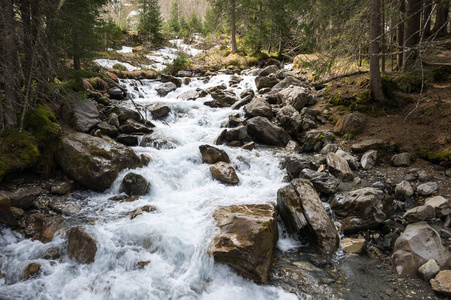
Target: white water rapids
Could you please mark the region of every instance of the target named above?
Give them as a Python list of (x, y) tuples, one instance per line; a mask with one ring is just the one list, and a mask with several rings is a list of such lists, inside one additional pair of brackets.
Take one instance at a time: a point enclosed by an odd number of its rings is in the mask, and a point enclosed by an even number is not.
[[(137, 104), (143, 106), (155, 103), (164, 103), (172, 109), (165, 121), (151, 120), (157, 125), (155, 131), (178, 142), (176, 149), (162, 149), (134, 147), (136, 153), (149, 155), (152, 159), (149, 166), (132, 171), (144, 176), (152, 185), (150, 192), (135, 202), (118, 202), (107, 199), (112, 196), (118, 194), (120, 183), (129, 170), (123, 171), (110, 189), (104, 193), (75, 193), (68, 201), (75, 201), (83, 208), (81, 212), (65, 219), (67, 227), (81, 226), (99, 242), (94, 264), (83, 265), (65, 258), (66, 237), (58, 236), (50, 243), (45, 244), (27, 239), (7, 229), (2, 230), (0, 238), (0, 263), (7, 278), (0, 279), (0, 299), (121, 299), (246, 299), (299, 299), (294, 295), (273, 286), (257, 285), (236, 275), (229, 267), (214, 263), (213, 258), (206, 253), (217, 228), (212, 216), (215, 208), (237, 204), (276, 203), (276, 191), (282, 186), (284, 172), (280, 167), (280, 155), (268, 148), (258, 148), (252, 151), (223, 146), (217, 146), (227, 152), (240, 180), (239, 186), (227, 186), (213, 179), (207, 164), (202, 164), (199, 146), (203, 144), (213, 144), (222, 130), (221, 126), (233, 112), (230, 108), (211, 108), (202, 104), (212, 96), (190, 101), (176, 99), (181, 93), (199, 87), (204, 89), (224, 83), (228, 84), (230, 76), (218, 75), (205, 84), (203, 79), (196, 79), (164, 97), (159, 97), (154, 89), (160, 82), (146, 80), (140, 81), (130, 80), (122, 81)], [(41, 264), (42, 273), (37, 277), (24, 281), (19, 278), (26, 266), (33, 262)], [(51, 246), (58, 246), (63, 252), (61, 260), (49, 261), (40, 258), (43, 252)], [(145, 213), (132, 220), (127, 213), (150, 203), (158, 208), (157, 213)], [(244, 76), (236, 91), (237, 95), (246, 88), (255, 88), (254, 76)], [(286, 238), (279, 241), (279, 248), (283, 250), (297, 245), (293, 240)], [(151, 261), (142, 269), (136, 265), (142, 261)], [(125, 105), (133, 109), (132, 101), (125, 101)]]

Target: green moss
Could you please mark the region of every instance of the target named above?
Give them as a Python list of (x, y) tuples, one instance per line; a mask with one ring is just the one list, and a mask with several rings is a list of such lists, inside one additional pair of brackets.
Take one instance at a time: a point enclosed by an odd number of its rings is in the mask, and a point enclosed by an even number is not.
[(420, 150), (419, 148), (419, 157), (425, 160), (427, 160), (434, 163), (439, 163), (445, 161), (451, 161), (451, 152), (446, 150), (437, 152), (433, 150), (421, 148)]
[(61, 133), (61, 129), (60, 125), (56, 122), (56, 118), (52, 110), (44, 105), (40, 105), (34, 110), (29, 110), (26, 114), (24, 121), (24, 127), (28, 132), (32, 133), (36, 140), (40, 146), (47, 146), (49, 143), (56, 142), (60, 139)]
[(127, 71), (126, 67), (124, 65), (120, 64), (115, 64), (114, 66), (113, 64), (113, 69), (119, 70), (122, 71)]
[(32, 166), (36, 163), (40, 156), (40, 154), (36, 140), (29, 132), (25, 131), (19, 132), (18, 129), (4, 131), (0, 136), (0, 180), (7, 174), (16, 170), (21, 170)]

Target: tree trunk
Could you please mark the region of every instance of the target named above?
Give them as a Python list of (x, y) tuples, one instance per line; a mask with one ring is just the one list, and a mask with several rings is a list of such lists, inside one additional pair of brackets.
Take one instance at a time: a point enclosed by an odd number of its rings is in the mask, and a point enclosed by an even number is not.
[(381, 73), (383, 74), (387, 73), (385, 71), (386, 60), (385, 53), (386, 36), (385, 27), (385, 12), (384, 8), (385, 4), (384, 5), (384, 0), (381, 0), (381, 13), (382, 19), (381, 24), (381, 28), (382, 34), (381, 32), (382, 38), (381, 46), (380, 48), (382, 56), (381, 59)]
[(433, 33), (438, 35), (436, 36), (441, 36), (446, 35), (447, 31), (447, 25), (448, 21), (449, 9), (450, 4), (445, 0), (439, 0), (437, 4), (436, 21), (433, 29)]
[(420, 37), (421, 16), (422, 4), (422, 0), (408, 0), (406, 7), (406, 15), (405, 37), (405, 41), (404, 45), (409, 52), (406, 53), (404, 63), (404, 67), (407, 67), (413, 65), (416, 59), (419, 51), (413, 48), (419, 43)]
[(423, 7), (423, 14), (422, 23), (421, 27), (423, 31), (423, 36), (426, 38), (430, 36), (431, 34), (431, 27), (432, 15), (431, 17), (432, 11), (432, 5), (433, 3), (429, 0), (424, 0)]
[(379, 65), (379, 46), (381, 34), (381, 0), (372, 0), (371, 3), (370, 28), (370, 40), (371, 42), (369, 47), (370, 57), (370, 90), (371, 100), (381, 103), (384, 101), (384, 98), (382, 90), (382, 82)]
[(237, 53), (236, 33), (236, 4), (235, 0), (230, 0), (231, 8), (231, 30), (232, 48), (232, 52), (233, 54)]
[(19, 111), (19, 105), (21, 86), (22, 71), (20, 65), (16, 40), (15, 29), (15, 24), (12, 0), (0, 0), (0, 7), (2, 7), (0, 15), (3, 29), (3, 60), (5, 88), (5, 105), (4, 118), (6, 127), (11, 128), (17, 127), (17, 115)]
[(397, 39), (399, 48), (398, 50), (397, 65), (397, 69), (398, 71), (402, 69), (404, 60), (404, 45), (405, 15), (405, 0), (399, 0), (399, 9), (400, 13), (399, 24), (397, 30)]

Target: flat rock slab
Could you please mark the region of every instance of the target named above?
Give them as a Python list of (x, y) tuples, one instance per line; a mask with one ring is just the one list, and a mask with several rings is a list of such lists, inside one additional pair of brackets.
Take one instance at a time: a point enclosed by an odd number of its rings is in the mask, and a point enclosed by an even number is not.
[(225, 207), (221, 207), (216, 210), (213, 216), (221, 230), (214, 238), (209, 247), (209, 251), (213, 256), (216, 262), (224, 263), (228, 265), (240, 275), (257, 283), (266, 283), (269, 269), (273, 258), (274, 249), (278, 239), (277, 214), (274, 206), (270, 204), (253, 204), (249, 205), (236, 205)]

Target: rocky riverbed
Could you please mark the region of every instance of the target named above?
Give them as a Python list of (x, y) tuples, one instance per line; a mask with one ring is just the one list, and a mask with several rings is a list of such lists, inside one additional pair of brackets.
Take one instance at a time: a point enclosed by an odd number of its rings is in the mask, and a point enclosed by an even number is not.
[(378, 140), (342, 140), (342, 136), (365, 127), (365, 117), (359, 114), (344, 115), (332, 129), (318, 103), (318, 93), (305, 79), (302, 73), (286, 70), (277, 60), (268, 60), (263, 67), (235, 73), (229, 69), (213, 75), (200, 69), (171, 76), (163, 75), (157, 80), (119, 80), (113, 75), (84, 81), (91, 100), (71, 103), (73, 129), (65, 133), (56, 157), (59, 166), (54, 179), (43, 182), (28, 176), (7, 180), (1, 186), (1, 197), (2, 247), (0, 297), (5, 299), (70, 298), (118, 299), (122, 297), (157, 299), (297, 299), (440, 299), (451, 294), (448, 271), (451, 267), (451, 187), (449, 170), (417, 159), (410, 153), (397, 153), (394, 145)]

